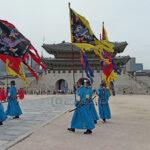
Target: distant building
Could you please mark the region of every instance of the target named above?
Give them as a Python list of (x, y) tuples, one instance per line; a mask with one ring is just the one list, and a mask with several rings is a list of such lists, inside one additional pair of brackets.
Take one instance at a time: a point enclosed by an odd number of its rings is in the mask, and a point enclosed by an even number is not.
[(134, 69), (132, 70), (137, 71), (142, 71), (143, 69), (143, 64), (141, 63), (137, 63), (134, 65)]
[(143, 71), (143, 64), (141, 63), (136, 63), (136, 58), (133, 57), (131, 58), (130, 59), (126, 64), (126, 71), (131, 72)]

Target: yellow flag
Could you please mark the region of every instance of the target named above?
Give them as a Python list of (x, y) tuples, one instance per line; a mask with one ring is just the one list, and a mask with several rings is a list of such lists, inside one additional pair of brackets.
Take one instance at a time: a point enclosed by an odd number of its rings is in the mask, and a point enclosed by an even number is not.
[(101, 51), (104, 50), (110, 52), (114, 52), (114, 48), (113, 50), (114, 44), (110, 43), (110, 42), (105, 40), (103, 41), (98, 40), (91, 29), (90, 25), (88, 21), (86, 18), (80, 15), (70, 8), (70, 18), (71, 34), (71, 42), (75, 44), (77, 43), (77, 46), (80, 48), (85, 46), (85, 50), (89, 51), (93, 51), (95, 48), (95, 52), (98, 48), (100, 52)]
[(103, 21), (102, 34), (102, 40), (104, 40), (108, 41), (108, 37), (107, 32), (104, 26), (104, 22)]
[(28, 80), (26, 79), (22, 65), (22, 62), (19, 66), (19, 74), (17, 74), (14, 70), (9, 67), (9, 62), (10, 64), (9, 59), (6, 59), (6, 70), (8, 74), (15, 77), (16, 76), (17, 76), (22, 80), (24, 81), (25, 85), (28, 85)]

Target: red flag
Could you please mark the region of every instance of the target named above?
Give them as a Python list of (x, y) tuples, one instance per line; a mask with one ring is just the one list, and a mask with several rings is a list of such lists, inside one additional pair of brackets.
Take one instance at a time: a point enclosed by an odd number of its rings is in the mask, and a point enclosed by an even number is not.
[(45, 66), (41, 60), (40, 56), (39, 56), (37, 51), (32, 45), (30, 41), (21, 33), (20, 33), (14, 25), (4, 20), (0, 20), (1, 37), (0, 42), (0, 58), (6, 65), (8, 69), (8, 72), (11, 72), (11, 76), (12, 74), (19, 77), (23, 80), (25, 81), (25, 76), (23, 73), (22, 67), (22, 63), (24, 63), (36, 79), (38, 79), (38, 74), (32, 68), (32, 66), (29, 66), (28, 63), (27, 63), (30, 57), (40, 66), (46, 71), (46, 67)]
[(108, 64), (105, 64), (104, 62), (103, 67), (103, 73), (105, 74), (106, 78), (107, 79), (110, 75), (113, 70), (113, 67), (112, 63)]
[(8, 67), (12, 69), (14, 71), (16, 72), (14, 73), (21, 75), (20, 69), (20, 65), (22, 61), (21, 62), (21, 58), (9, 56), (9, 55), (0, 54), (0, 59), (6, 64), (8, 60)]

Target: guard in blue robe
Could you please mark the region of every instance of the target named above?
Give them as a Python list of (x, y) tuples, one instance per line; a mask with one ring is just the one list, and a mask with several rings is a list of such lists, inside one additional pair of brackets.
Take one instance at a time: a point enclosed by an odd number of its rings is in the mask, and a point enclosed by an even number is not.
[(110, 93), (108, 89), (106, 87), (105, 81), (104, 83), (103, 81), (100, 87), (97, 91), (97, 93), (99, 97), (98, 101), (99, 111), (99, 115), (101, 119), (105, 122), (106, 122), (106, 119), (111, 119), (111, 114), (109, 106), (109, 102), (108, 104), (109, 101)]
[(22, 111), (20, 107), (19, 102), (17, 100), (17, 90), (15, 86), (15, 81), (11, 81), (11, 86), (8, 92), (8, 104), (7, 108), (6, 113), (8, 116), (13, 116), (14, 119), (20, 118), (19, 117), (22, 113)]
[(3, 121), (7, 119), (5, 118), (7, 118), (5, 113), (4, 110), (3, 106), (0, 101), (0, 125), (3, 125)]
[(68, 128), (69, 131), (75, 132), (75, 129), (87, 129), (85, 133), (84, 131), (84, 134), (90, 134), (92, 133), (92, 129), (96, 128), (95, 127), (94, 122), (91, 116), (91, 115), (88, 110), (86, 102), (86, 96), (87, 90), (85, 86), (84, 87), (84, 82), (82, 82), (82, 85), (77, 89), (76, 93), (80, 98), (80, 100), (76, 102), (76, 108), (74, 113), (73, 116), (71, 123), (71, 128)]
[(91, 114), (95, 124), (96, 124), (99, 119), (99, 118), (96, 111), (94, 103), (92, 98), (93, 94), (93, 90), (91, 85), (88, 81), (87, 86), (87, 102), (88, 108)]

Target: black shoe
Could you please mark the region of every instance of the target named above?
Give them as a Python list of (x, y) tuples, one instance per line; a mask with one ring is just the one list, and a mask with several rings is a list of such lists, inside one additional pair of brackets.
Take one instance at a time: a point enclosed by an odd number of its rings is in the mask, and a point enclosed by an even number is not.
[(68, 128), (69, 131), (75, 132), (75, 129), (73, 128)]
[(97, 124), (97, 122), (98, 121), (94, 120), (94, 123)]
[(83, 133), (85, 134), (92, 134), (92, 131), (88, 129), (87, 128), (86, 132)]
[(17, 116), (13, 117), (13, 119), (18, 119), (19, 117), (20, 116)]
[(106, 121), (106, 119), (103, 119), (104, 124)]
[(3, 122), (0, 122), (0, 126), (3, 125)]

